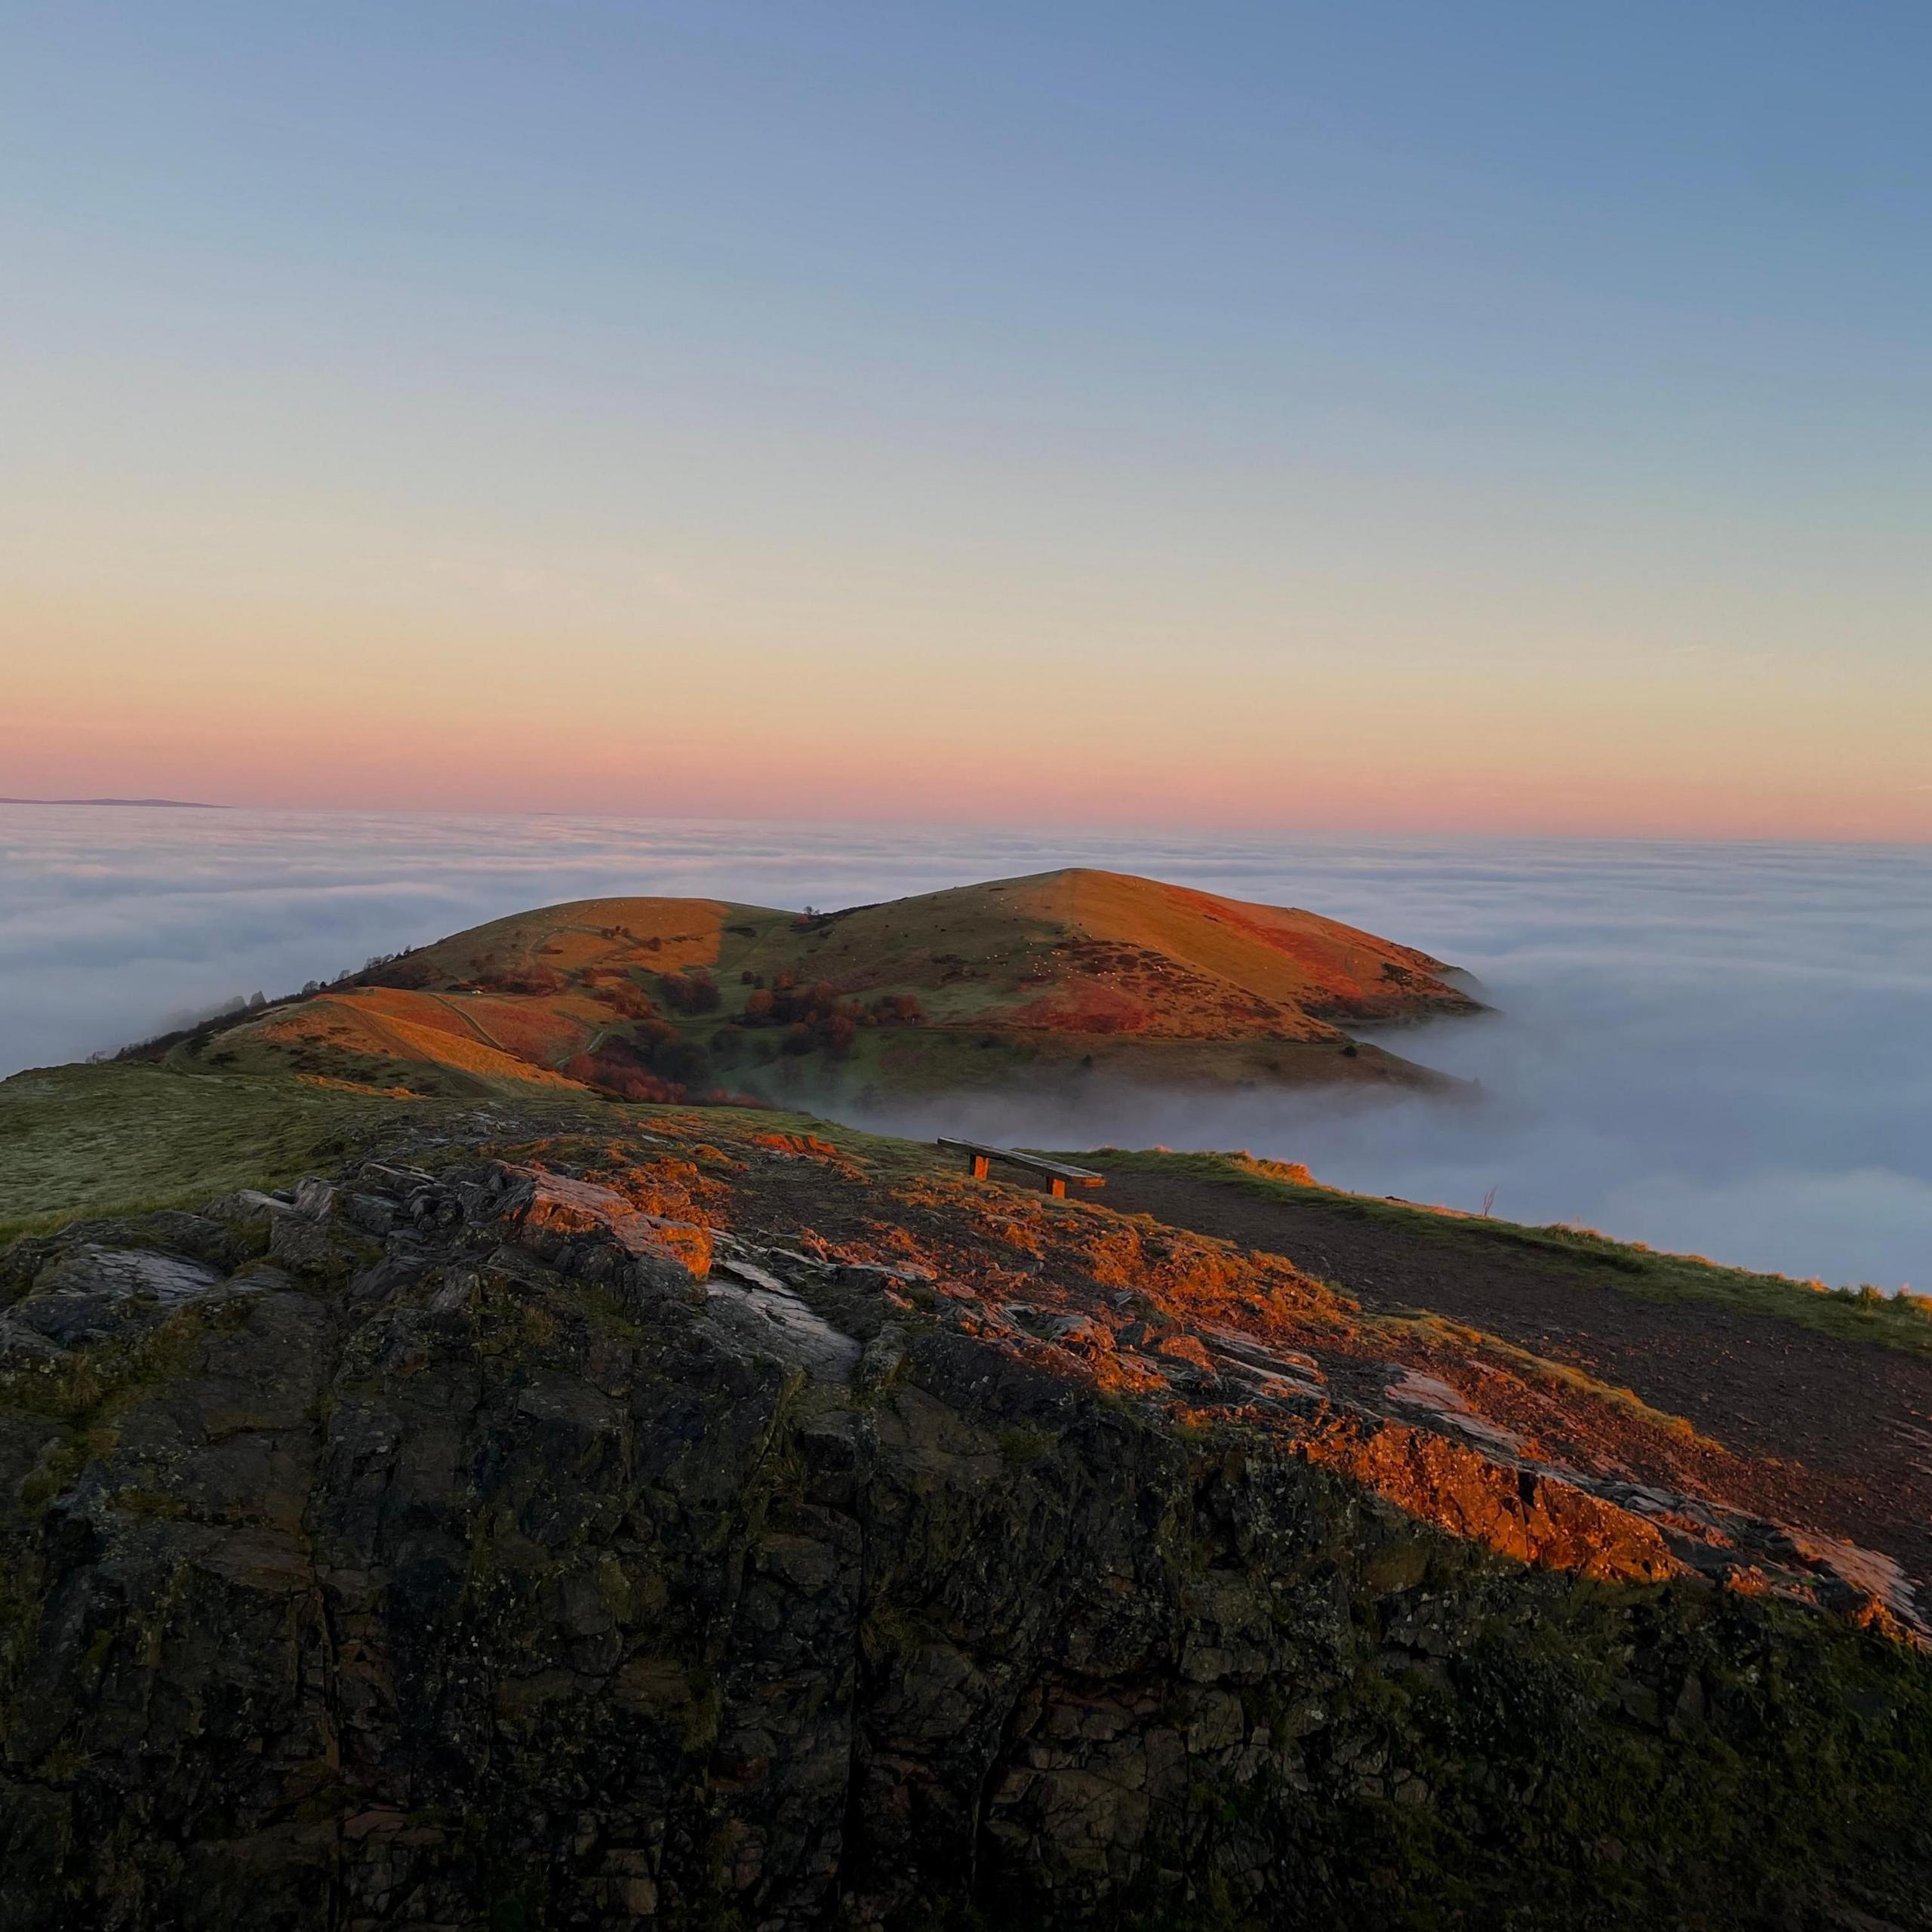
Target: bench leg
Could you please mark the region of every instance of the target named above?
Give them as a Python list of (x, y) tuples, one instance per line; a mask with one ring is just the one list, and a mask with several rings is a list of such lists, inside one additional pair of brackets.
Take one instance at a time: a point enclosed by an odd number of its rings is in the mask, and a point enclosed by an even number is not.
[(1063, 1178), (1058, 1177), (1051, 1177), (1049, 1180), (1050, 1192), (1054, 1198), (1064, 1198), (1066, 1195), (1066, 1183)]
[(972, 1177), (977, 1179), (988, 1178), (990, 1163), (987, 1156), (975, 1155), (971, 1157), (971, 1171)]

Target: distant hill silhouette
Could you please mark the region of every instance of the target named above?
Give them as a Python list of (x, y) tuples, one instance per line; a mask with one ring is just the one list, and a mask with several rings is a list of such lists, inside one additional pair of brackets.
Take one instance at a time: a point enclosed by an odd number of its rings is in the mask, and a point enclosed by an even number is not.
[(0, 805), (96, 806), (196, 810), (226, 810), (226, 807), (206, 802), (162, 798), (37, 798), (0, 796)]

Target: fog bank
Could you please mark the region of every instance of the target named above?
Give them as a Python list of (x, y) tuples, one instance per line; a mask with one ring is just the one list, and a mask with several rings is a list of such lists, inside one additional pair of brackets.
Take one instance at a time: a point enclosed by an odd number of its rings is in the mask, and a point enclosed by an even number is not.
[(1478, 975), (1497, 1014), (1381, 1035), (1392, 1049), (1483, 1084), (1482, 1105), (1115, 1094), (1078, 1118), (1026, 1099), (918, 1109), (898, 1122), (932, 1132), (965, 1125), (1008, 1140), (1236, 1147), (1302, 1161), (1338, 1185), (1474, 1208), (1494, 1186), (1497, 1214), (1528, 1221), (1577, 1220), (1626, 1237), (1827, 1280), (1932, 1287), (1932, 852), (1925, 848), (1407, 840), (1297, 841), (1106, 835), (1044, 840), (1004, 832), (549, 817), (509, 819), (313, 814), (144, 814), (99, 808), (0, 808), (0, 1072), (79, 1057), (260, 988), (271, 993), (527, 905), (611, 892), (703, 894), (768, 904), (829, 906), (1074, 863), (1136, 871), (1245, 897), (1303, 905), (1420, 946)]

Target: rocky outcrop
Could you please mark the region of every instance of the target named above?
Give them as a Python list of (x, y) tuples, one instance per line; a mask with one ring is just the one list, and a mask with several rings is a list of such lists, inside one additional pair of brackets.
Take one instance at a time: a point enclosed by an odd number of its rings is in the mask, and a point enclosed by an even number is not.
[[(1826, 1615), (1849, 1557), (1686, 1499), (1583, 1477), (1458, 1423), (1454, 1391), (1413, 1374), (1340, 1389), (1314, 1355), (975, 1295), (921, 1269), (740, 1238), (569, 1174), (481, 1161), (435, 1172), (391, 1161), (186, 1214), (73, 1228), (1, 1257), (0, 1922), (9, 1928), (848, 1927), (1932, 1926), (1924, 1774), (1932, 1765), (1932, 1674), (1902, 1626)], [(1190, 1422), (1171, 1404), (1185, 1395), (1243, 1419)], [(1063, 1371), (1085, 1352), (1109, 1357), (1106, 1379)]]

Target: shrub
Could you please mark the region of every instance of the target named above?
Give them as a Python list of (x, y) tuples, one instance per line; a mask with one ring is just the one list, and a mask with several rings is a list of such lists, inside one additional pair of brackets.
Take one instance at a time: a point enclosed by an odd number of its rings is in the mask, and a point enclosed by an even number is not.
[(718, 1010), (721, 998), (715, 981), (708, 974), (693, 969), (663, 974), (658, 984), (666, 1003), (675, 1011), (685, 1015), (696, 1015)]
[[(502, 993), (531, 996), (550, 996), (565, 991), (569, 983), (565, 975), (555, 968), (535, 964), (526, 968), (478, 975), (477, 983), (481, 989)], [(386, 982), (392, 986), (397, 983), (392, 977)]]
[(640, 1021), (657, 1019), (658, 1011), (646, 991), (623, 975), (601, 969), (585, 977), (594, 997), (627, 1019)]
[(568, 1075), (627, 1099), (675, 1101), (715, 1090), (715, 1076), (709, 1055), (701, 1044), (686, 1039), (666, 1022), (658, 1020), (641, 1023), (631, 1038), (607, 1038), (593, 1053), (579, 1054), (566, 1063), (562, 1070)]
[(561, 1070), (566, 1075), (620, 1098), (642, 1102), (673, 1103), (686, 1098), (683, 1089), (640, 1068), (625, 1065), (601, 1048), (596, 1055), (580, 1053), (565, 1063)]
[(787, 1032), (781, 1051), (799, 1056), (820, 1047), (840, 1058), (850, 1052), (860, 1026), (922, 1024), (926, 1015), (916, 995), (908, 993), (881, 995), (863, 1008), (840, 998), (835, 988), (826, 981), (801, 987), (789, 973), (780, 973), (771, 988), (758, 987), (748, 995), (740, 1019), (745, 1027), (783, 1027)]

